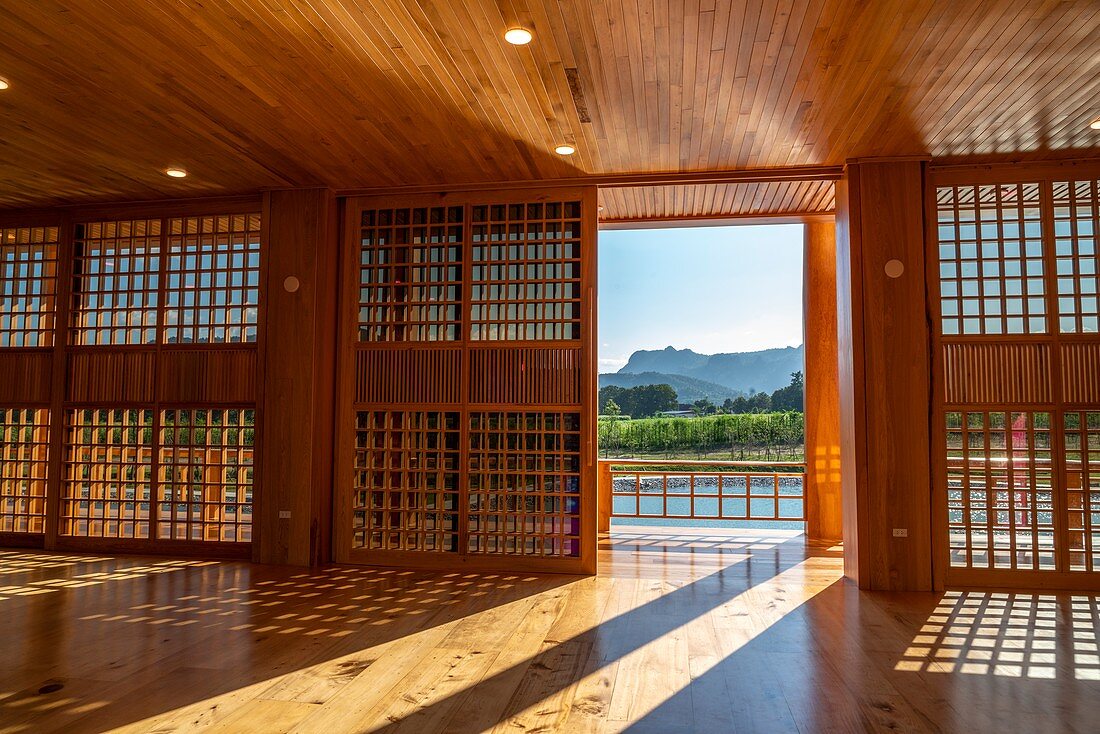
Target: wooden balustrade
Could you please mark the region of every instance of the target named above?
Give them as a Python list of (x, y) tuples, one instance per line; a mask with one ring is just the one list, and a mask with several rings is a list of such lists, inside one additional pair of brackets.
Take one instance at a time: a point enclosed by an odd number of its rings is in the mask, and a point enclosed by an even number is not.
[(756, 462), (700, 460), (627, 460), (612, 459), (599, 461), (598, 483), (600, 532), (609, 531), (611, 518), (663, 518), (679, 520), (779, 521), (801, 522), (806, 520), (805, 483), (805, 464), (797, 462)]

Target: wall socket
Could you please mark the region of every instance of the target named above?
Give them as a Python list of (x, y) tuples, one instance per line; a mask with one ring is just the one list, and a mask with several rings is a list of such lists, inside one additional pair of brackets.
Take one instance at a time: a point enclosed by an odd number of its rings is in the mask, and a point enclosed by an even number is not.
[(291, 519), (291, 511), (287, 510), (280, 510), (279, 513), (279, 519)]
[(894, 528), (892, 532), (894, 538), (904, 538), (908, 537), (908, 530), (905, 528)]

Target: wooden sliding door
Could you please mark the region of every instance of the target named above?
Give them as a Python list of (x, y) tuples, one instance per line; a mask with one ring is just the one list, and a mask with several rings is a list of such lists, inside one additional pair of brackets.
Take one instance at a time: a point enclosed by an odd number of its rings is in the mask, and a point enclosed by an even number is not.
[(587, 572), (595, 569), (595, 294), (596, 202), (594, 189), (565, 189), (383, 198), (357, 198), (346, 201), (342, 264), (335, 555), (339, 561), (381, 565)]
[(998, 170), (948, 169), (933, 172), (929, 217), (930, 283), (939, 284), (931, 299), (935, 325), (935, 390), (938, 401), (933, 443), (937, 465), (937, 572), (946, 585), (993, 585), (1023, 587), (1100, 588), (1100, 311), (1098, 307), (1100, 208), (1100, 171), (1069, 167), (1039, 168), (1014, 167)]
[(155, 207), (57, 213), (43, 226), (10, 226), (0, 230), (2, 302), (0, 306), (0, 543), (74, 549), (170, 552), (251, 557), (258, 366), (259, 276), (262, 234), (258, 200), (236, 200), (164, 210)]

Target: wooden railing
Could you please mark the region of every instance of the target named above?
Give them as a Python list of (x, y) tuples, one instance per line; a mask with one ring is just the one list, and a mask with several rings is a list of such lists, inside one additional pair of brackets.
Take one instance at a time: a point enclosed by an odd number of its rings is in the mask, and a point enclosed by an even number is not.
[(599, 461), (599, 526), (601, 531), (609, 530), (611, 517), (632, 518), (661, 518), (681, 520), (802, 521), (806, 519), (805, 496), (805, 464), (794, 462), (769, 462), (607, 459)]

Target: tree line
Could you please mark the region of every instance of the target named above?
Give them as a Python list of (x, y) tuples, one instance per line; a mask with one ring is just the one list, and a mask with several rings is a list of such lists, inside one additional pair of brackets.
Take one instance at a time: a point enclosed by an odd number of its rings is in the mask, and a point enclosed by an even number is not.
[[(646, 418), (680, 408), (676, 391), (668, 383), (625, 388), (617, 386), (606, 386), (599, 391), (598, 400), (603, 415), (608, 416), (626, 415), (635, 418)], [(719, 406), (706, 398), (695, 401), (690, 406), (697, 416), (721, 414), (760, 414), (774, 412), (803, 411), (804, 399), (804, 384), (802, 372), (791, 373), (790, 384), (771, 393), (761, 392), (735, 398), (728, 398)]]

